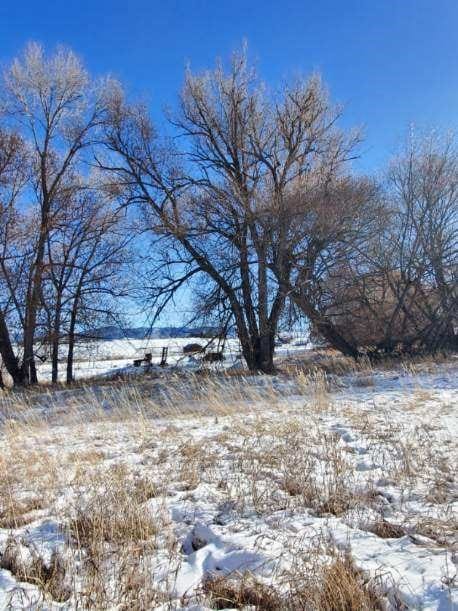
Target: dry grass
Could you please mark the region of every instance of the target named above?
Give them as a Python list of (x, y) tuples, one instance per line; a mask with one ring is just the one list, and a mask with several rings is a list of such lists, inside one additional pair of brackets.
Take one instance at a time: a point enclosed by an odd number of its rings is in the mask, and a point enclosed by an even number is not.
[(0, 498), (0, 528), (7, 529), (16, 529), (28, 523), (34, 519), (35, 515), (30, 515), (31, 513), (44, 508), (43, 501), (37, 497), (30, 497), (22, 499), (15, 497), (8, 493)]
[(277, 591), (271, 586), (265, 585), (253, 575), (249, 573), (239, 575), (227, 576), (216, 575), (207, 577), (202, 584), (202, 592), (213, 609), (240, 608), (251, 606), (264, 611), (277, 611), (282, 608), (282, 599)]
[(381, 538), (400, 538), (406, 535), (406, 530), (401, 526), (390, 522), (382, 518), (380, 518), (367, 526), (367, 530), (371, 532)]
[[(0, 568), (10, 571), (19, 581), (26, 582), (36, 585), (42, 592), (44, 597), (49, 598), (57, 602), (65, 602), (71, 597), (71, 591), (67, 578), (67, 567), (65, 561), (60, 553), (55, 550), (47, 564), (43, 558), (32, 546), (26, 546), (23, 542), (22, 544), (10, 537), (3, 552), (0, 557)], [(26, 556), (24, 550), (29, 553)]]
[(261, 611), (340, 611), (379, 611), (385, 608), (380, 589), (357, 568), (349, 554), (336, 554), (328, 562), (312, 565), (301, 573), (297, 572), (276, 576), (279, 582), (277, 586), (265, 583), (249, 572), (226, 575), (210, 575), (203, 582), (201, 590), (204, 602), (215, 609), (253, 607)]
[(331, 564), (323, 567), (316, 593), (312, 596), (316, 601), (314, 608), (326, 611), (376, 611), (384, 608), (381, 597), (376, 588), (355, 565), (350, 556), (337, 557)]
[(36, 518), (36, 513), (52, 503), (58, 483), (58, 469), (56, 459), (46, 449), (40, 450), (32, 449), (25, 443), (21, 443), (22, 436), (15, 433), (6, 437), (6, 443), (0, 454), (0, 528), (17, 528), (28, 523)]
[(173, 578), (173, 563), (177, 553), (177, 544), (168, 525), (168, 518), (163, 511), (153, 511), (147, 506), (151, 498), (157, 499), (158, 491), (154, 482), (147, 478), (135, 476), (124, 463), (118, 463), (107, 469), (98, 469), (84, 485), (84, 498), (73, 508), (68, 525), (70, 544), (78, 561), (73, 570), (80, 575), (81, 587), (73, 593), (76, 607), (79, 603), (85, 608), (149, 609), (168, 600), (163, 588), (164, 577), (155, 578), (152, 560), (155, 554), (165, 554), (170, 565), (170, 574)]
[(121, 463), (106, 471), (99, 472), (92, 480), (85, 483), (85, 500), (79, 503), (75, 509), (75, 515), (70, 522), (70, 532), (78, 546), (87, 549), (94, 556), (99, 555), (106, 544), (119, 545), (142, 542), (151, 545), (161, 526), (160, 517), (154, 517), (144, 505), (145, 501), (155, 496), (156, 492), (154, 485), (144, 479), (136, 480), (130, 480), (127, 468)]
[(236, 460), (229, 484), (236, 493), (230, 498), (237, 503), (241, 511), (249, 511), (252, 507), (259, 515), (286, 508), (301, 510), (308, 508), (318, 515), (332, 514), (338, 516), (360, 504), (369, 502), (373, 493), (372, 488), (368, 486), (362, 489), (356, 485), (354, 468), (346, 447), (335, 433), (325, 433), (316, 422), (296, 418), (285, 422), (256, 420), (249, 426), (236, 428), (238, 436), (243, 437), (243, 443), (237, 448), (232, 449)]
[(424, 536), (432, 540), (441, 547), (449, 548), (457, 552), (458, 550), (458, 540), (457, 536), (458, 530), (458, 519), (456, 515), (452, 514), (445, 519), (428, 516), (424, 516), (416, 521), (412, 528), (412, 532), (419, 535)]
[[(450, 549), (455, 527), (451, 511), (454, 494), (453, 453), (442, 447), (441, 428), (428, 411), (435, 394), (417, 387), (397, 405), (357, 404), (339, 397), (333, 377), (338, 368), (356, 374), (360, 388), (376, 384), (376, 372), (363, 365), (340, 364), (333, 369), (318, 368), (285, 378), (283, 387), (270, 378), (217, 377), (193, 376), (173, 378), (153, 391), (154, 381), (109, 384), (96, 393), (83, 387), (44, 422), (28, 416), (28, 407), (21, 403), (13, 419), (3, 425), (0, 452), (0, 527), (14, 533), (0, 560), (19, 580), (35, 585), (46, 599), (63, 600), (70, 596), (72, 608), (146, 609), (161, 605), (175, 609), (174, 589), (177, 573), (185, 561), (181, 543), (184, 529), (190, 529), (203, 506), (215, 508), (214, 525), (226, 525), (234, 532), (241, 532), (255, 515), (256, 524), (269, 524), (285, 540), (281, 556), (288, 559), (288, 570), (277, 568), (268, 580), (261, 571), (206, 575), (197, 596), (187, 594), (190, 603), (202, 600), (216, 608), (253, 606), (260, 609), (347, 611), (380, 609), (385, 589), (358, 569), (349, 554), (326, 547), (295, 551), (288, 542), (298, 537), (283, 530), (282, 517), (337, 518), (351, 530), (352, 519), (382, 539), (398, 538), (408, 533), (418, 545), (426, 545), (419, 536), (429, 538), (429, 544)], [(67, 540), (49, 561), (29, 550), (33, 562), (22, 563), (22, 528), (34, 520), (52, 516), (66, 523)], [(169, 501), (182, 503), (186, 510), (176, 533), (169, 512)], [(425, 504), (421, 511), (410, 515), (409, 500)], [(269, 543), (259, 542), (260, 554), (269, 554)], [(386, 486), (399, 491), (399, 498), (390, 499)], [(409, 412), (405, 418), (392, 418), (393, 410)], [(289, 394), (297, 395), (291, 404)]]
[(306, 376), (314, 375), (318, 372), (330, 376), (336, 376), (351, 375), (355, 376), (355, 386), (373, 386), (374, 376), (378, 371), (397, 371), (404, 375), (415, 376), (420, 374), (437, 372), (439, 367), (443, 368), (454, 367), (454, 354), (445, 352), (433, 355), (394, 355), (372, 361), (367, 357), (362, 357), (356, 361), (351, 358), (343, 356), (335, 350), (327, 349), (312, 352), (307, 350), (307, 354), (291, 355), (284, 359), (278, 359), (279, 369), (286, 374), (294, 376), (301, 374)]

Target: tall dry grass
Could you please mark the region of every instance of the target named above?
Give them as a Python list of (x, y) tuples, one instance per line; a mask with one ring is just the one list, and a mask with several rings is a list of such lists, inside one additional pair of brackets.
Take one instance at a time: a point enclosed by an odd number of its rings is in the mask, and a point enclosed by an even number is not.
[[(186, 558), (168, 508), (169, 499), (178, 494), (190, 512), (199, 499), (201, 485), (218, 508), (214, 524), (233, 523), (236, 530), (254, 515), (264, 518), (286, 511), (325, 518), (333, 516), (383, 539), (422, 536), (441, 548), (450, 547), (453, 530), (451, 508), (454, 496), (452, 457), (438, 451), (438, 433), (430, 426), (409, 426), (367, 406), (356, 407), (340, 402), (331, 373), (321, 370), (287, 376), (281, 385), (276, 378), (172, 376), (166, 381), (119, 382), (96, 389), (80, 388), (76, 393), (12, 394), (1, 404), (2, 432), (0, 443), (0, 528), (11, 533), (7, 545), (0, 549), (0, 565), (34, 590), (21, 586), (12, 593), (12, 604), (67, 600), (73, 608), (149, 609), (159, 605), (173, 609), (178, 605), (174, 592), (177, 576)], [(189, 603), (202, 602), (213, 608), (253, 606), (262, 609), (317, 609), (351, 611), (382, 608), (386, 597), (385, 581), (361, 572), (349, 553), (321, 544), (297, 550), (284, 545), (289, 564), (279, 563), (269, 580), (250, 572), (205, 575), (196, 594), (189, 594)], [(357, 471), (353, 445), (329, 426), (337, 417), (362, 438), (366, 459), (379, 467), (386, 480), (412, 498), (425, 498), (434, 510), (430, 514), (406, 515), (402, 523), (384, 515), (388, 502), (372, 478)], [(63, 542), (51, 557), (29, 544), (26, 531), (45, 518), (57, 521)], [(406, 394), (404, 403), (411, 421), (431, 398), (420, 393), (412, 404), (412, 394)], [(392, 593), (392, 604), (402, 609), (402, 602)], [(49, 398), (50, 406), (45, 412), (41, 407)]]

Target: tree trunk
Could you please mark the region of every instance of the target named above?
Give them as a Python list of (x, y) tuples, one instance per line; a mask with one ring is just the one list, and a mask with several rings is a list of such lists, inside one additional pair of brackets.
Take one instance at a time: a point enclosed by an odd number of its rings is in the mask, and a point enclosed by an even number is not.
[(43, 199), (41, 213), (40, 231), (36, 248), (36, 254), (31, 281), (30, 291), (27, 296), (23, 345), (24, 349), (23, 362), (24, 379), (26, 383), (37, 384), (37, 379), (34, 355), (34, 343), (38, 311), (40, 304), (42, 289), (43, 266), (45, 255), (45, 250), (46, 242), (49, 232), (50, 201), (46, 186), (46, 170), (44, 165), (45, 156), (42, 159), (42, 181)]
[(58, 339), (56, 340), (53, 336), (52, 343), (52, 383), (57, 383), (58, 381), (58, 361), (59, 343)]
[[(42, 275), (41, 272), (35, 272), (32, 282), (32, 288), (27, 300), (26, 309), (24, 330), (23, 349), (23, 361), (22, 365), (24, 380), (25, 384), (33, 384), (37, 382), (34, 354), (34, 346), (38, 307), (39, 301), (39, 295), (41, 291), (41, 279)], [(35, 263), (41, 267), (42, 263)]]
[(261, 298), (264, 320), (264, 333), (260, 335), (256, 321), (256, 311), (251, 298), (251, 285), (249, 281), (248, 262), (242, 249), (240, 269), (242, 281), (243, 304), (240, 303), (234, 290), (203, 255), (199, 253), (187, 239), (183, 237), (179, 239), (183, 245), (200, 266), (221, 288), (229, 300), (236, 324), (238, 337), (242, 348), (242, 353), (249, 369), (253, 372), (274, 373), (273, 361), (274, 339), (276, 325), (281, 308), (275, 315), (275, 320), (268, 319), (265, 310), (267, 306), (267, 286), (266, 267), (264, 263), (262, 281), (265, 285), (264, 294)]
[(22, 366), (24, 381), (27, 384), (33, 384), (37, 382), (34, 364), (34, 346), (38, 307), (40, 298), (42, 273), (41, 269), (44, 255), (44, 242), (40, 247), (40, 242), (37, 251), (37, 255), (34, 266), (34, 270), (30, 290), (27, 296), (24, 323), (23, 352), (23, 359)]
[(307, 300), (296, 293), (291, 293), (291, 297), (296, 304), (304, 313), (314, 325), (319, 334), (331, 344), (331, 346), (339, 351), (344, 355), (356, 359), (361, 356), (361, 355), (357, 347), (344, 338), (330, 321), (325, 319)]
[(273, 363), (274, 347), (274, 334), (272, 333), (268, 335), (253, 337), (247, 335), (239, 337), (241, 344), (243, 356), (250, 371), (255, 372), (259, 372), (267, 374), (271, 374), (275, 372), (274, 361)]
[(77, 316), (79, 301), (79, 290), (74, 299), (71, 313), (69, 329), (68, 336), (68, 348), (67, 359), (66, 378), (66, 382), (69, 386), (74, 381), (73, 372), (74, 349), (75, 339), (75, 332)]
[(259, 335), (256, 339), (255, 345), (256, 361), (259, 370), (265, 373), (274, 373), (273, 357), (274, 351), (274, 339), (277, 320), (273, 326), (268, 311), (268, 285), (265, 244), (257, 245), (258, 261), (258, 307)]
[(58, 365), (59, 353), (60, 331), (61, 306), (59, 302), (56, 305), (56, 310), (52, 330), (52, 382), (57, 384), (58, 380)]
[(20, 368), (16, 357), (13, 350), (10, 337), (3, 312), (0, 311), (0, 353), (6, 369), (13, 380), (14, 385), (22, 385), (24, 381), (21, 368)]
[(274, 333), (271, 333), (260, 336), (256, 343), (256, 361), (258, 370), (267, 374), (271, 374), (275, 372), (275, 368), (273, 360), (274, 352)]
[(325, 320), (316, 320), (318, 321), (313, 321), (318, 331), (331, 345), (331, 346), (339, 351), (344, 355), (356, 359), (361, 356), (358, 348), (346, 340), (335, 328), (332, 324)]
[(74, 347), (74, 342), (75, 338), (74, 333), (74, 327), (71, 320), (68, 341), (68, 352), (67, 357), (66, 378), (66, 382), (69, 386), (73, 381), (73, 369)]

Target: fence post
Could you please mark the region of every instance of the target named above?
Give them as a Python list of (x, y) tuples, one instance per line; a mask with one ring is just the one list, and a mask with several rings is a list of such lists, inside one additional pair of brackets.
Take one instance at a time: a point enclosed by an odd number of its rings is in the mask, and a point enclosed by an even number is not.
[(163, 347), (162, 350), (162, 354), (161, 359), (160, 366), (163, 367), (167, 366), (167, 359), (168, 351), (168, 347)]

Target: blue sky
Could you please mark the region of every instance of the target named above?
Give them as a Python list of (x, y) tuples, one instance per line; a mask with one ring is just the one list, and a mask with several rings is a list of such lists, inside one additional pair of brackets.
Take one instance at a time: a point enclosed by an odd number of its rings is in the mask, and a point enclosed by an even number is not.
[[(411, 123), (421, 126), (458, 129), (458, 0), (244, 0), (172, 0), (160, 2), (156, 0), (0, 0), (0, 61), (7, 62), (30, 40), (38, 40), (50, 48), (60, 43), (71, 46), (84, 60), (89, 69), (96, 75), (111, 73), (121, 79), (130, 91), (148, 100), (155, 118), (160, 121), (162, 107), (175, 103), (187, 62), (196, 70), (212, 66), (216, 56), (226, 57), (246, 39), (261, 76), (273, 87), (289, 76), (320, 70), (333, 98), (345, 105), (344, 125), (363, 126), (366, 137), (358, 167), (363, 171), (377, 171), (395, 151)], [(162, 323), (177, 322), (180, 318), (179, 308), (166, 316)]]
[(28, 40), (37, 40), (51, 47), (59, 43), (67, 44), (83, 57), (90, 70), (96, 74), (112, 73), (124, 81), (129, 89), (150, 101), (154, 115), (159, 118), (163, 105), (173, 105), (182, 80), (184, 66), (189, 61), (196, 70), (212, 65), (216, 55), (225, 57), (245, 39), (262, 75), (273, 86), (289, 75), (319, 70), (336, 100), (346, 105), (345, 125), (364, 125), (366, 138), (359, 167), (369, 170), (378, 168), (394, 150), (411, 122), (424, 127), (437, 126), (455, 129), (458, 125), (458, 0), (281, 0), (234, 0), (230, 1), (208, 0), (109, 0), (3, 0), (0, 4), (0, 60), (6, 61), (16, 54)]

